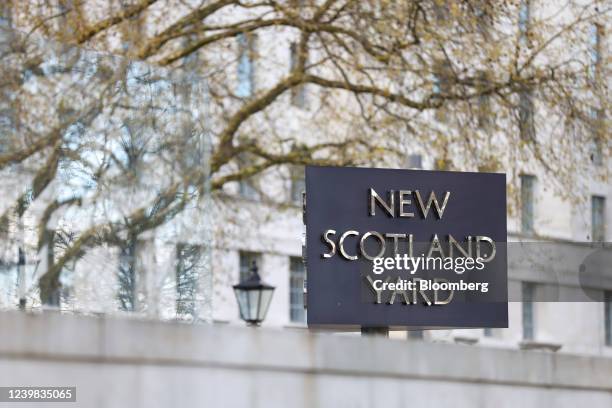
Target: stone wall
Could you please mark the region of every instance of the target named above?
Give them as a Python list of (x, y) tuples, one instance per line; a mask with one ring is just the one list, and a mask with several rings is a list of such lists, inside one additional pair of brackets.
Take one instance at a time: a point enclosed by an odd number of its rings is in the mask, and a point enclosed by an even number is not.
[(446, 405), (457, 407), (612, 407), (612, 359), (608, 358), (463, 345), (327, 334), (309, 334), (306, 330), (258, 329), (225, 325), (193, 325), (124, 319), (61, 315), (56, 313), (28, 314), (0, 312), (0, 386), (77, 386), (77, 403), (65, 403), (70, 407), (290, 407), (438, 407)]

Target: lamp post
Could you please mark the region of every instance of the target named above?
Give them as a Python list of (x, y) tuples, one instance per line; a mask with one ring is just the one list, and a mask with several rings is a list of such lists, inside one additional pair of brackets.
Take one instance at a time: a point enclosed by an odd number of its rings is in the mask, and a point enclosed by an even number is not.
[(265, 319), (272, 297), (275, 288), (263, 282), (259, 276), (257, 264), (253, 261), (248, 278), (233, 286), (234, 291), (238, 304), (241, 318), (249, 325), (254, 326), (258, 326)]

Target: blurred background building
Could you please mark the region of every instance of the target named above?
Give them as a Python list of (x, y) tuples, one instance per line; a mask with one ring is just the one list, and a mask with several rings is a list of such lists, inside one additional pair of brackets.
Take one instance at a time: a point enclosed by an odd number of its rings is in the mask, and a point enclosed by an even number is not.
[[(54, 309), (76, 314), (132, 314), (150, 319), (242, 324), (231, 286), (247, 276), (254, 261), (265, 281), (277, 287), (264, 327), (306, 329), (303, 289), (307, 273), (302, 260), (302, 193), (304, 189), (304, 164), (364, 165), (396, 168), (506, 172), (508, 187), (510, 327), (506, 329), (443, 330), (394, 332), (389, 336), (413, 345), (420, 341), (467, 344), (499, 349), (500, 362), (509, 350), (531, 349), (604, 358), (612, 357), (612, 264), (587, 275), (580, 267), (612, 237), (609, 221), (612, 217), (608, 117), (610, 5), (605, 2), (555, 2), (551, 1), (491, 2), (450, 2), (362, 2), (332, 2), (328, 11), (318, 2), (289, 1), (248, 7), (230, 2), (88, 2), (86, 8), (71, 1), (3, 3), (1, 23), (4, 79), (1, 118), (2, 221), (5, 235), (0, 278), (1, 308)], [(397, 39), (384, 27), (418, 32), (424, 67), (409, 59), (393, 60), (408, 44), (387, 45)], [(25, 147), (59, 140), (36, 138), (52, 128), (62, 141), (56, 158), (51, 151), (19, 158), (23, 131), (30, 135)], [(368, 57), (395, 65), (381, 80), (388, 89), (352, 86), (359, 80), (369, 85)], [(480, 51), (451, 43), (457, 32), (478, 37), (483, 46), (499, 40), (498, 51)], [(331, 17), (321, 23), (315, 19), (330, 10), (348, 14), (370, 39), (361, 38)], [(404, 12), (408, 27), (397, 28), (390, 14)], [(363, 56), (334, 35), (361, 44)], [(426, 27), (442, 27), (450, 34), (437, 38)], [(336, 38), (331, 44), (320, 38), (304, 46), (307, 35)], [(426, 22), (410, 26), (411, 9)], [(393, 102), (415, 110), (406, 112), (392, 107)], [(496, 359), (496, 351), (485, 350), (486, 358)], [(504, 71), (514, 61), (521, 69)], [(567, 363), (569, 372), (583, 363)], [(348, 60), (355, 71), (343, 72)], [(231, 149), (223, 141), (235, 136)], [(154, 203), (139, 213), (141, 203)], [(424, 104), (412, 108), (412, 98)]]

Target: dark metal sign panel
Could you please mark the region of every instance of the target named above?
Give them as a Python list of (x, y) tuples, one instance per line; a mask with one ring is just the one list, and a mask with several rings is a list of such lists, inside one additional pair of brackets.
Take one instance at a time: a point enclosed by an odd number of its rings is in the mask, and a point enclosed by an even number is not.
[(506, 208), (506, 183), (504, 174), (309, 166), (306, 170), (306, 249), (308, 317), (308, 326), (352, 330), (362, 327), (419, 328), (508, 327), (507, 299)]

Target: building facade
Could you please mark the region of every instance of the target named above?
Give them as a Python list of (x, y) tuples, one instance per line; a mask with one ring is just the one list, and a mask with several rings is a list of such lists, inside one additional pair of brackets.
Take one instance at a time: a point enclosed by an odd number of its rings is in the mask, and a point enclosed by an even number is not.
[[(592, 127), (553, 128), (548, 113), (532, 89), (524, 89), (516, 95), (516, 117), (500, 119), (501, 125), (490, 129), (488, 124), (496, 115), (495, 106), (484, 96), (476, 102), (480, 111), (476, 133), (492, 132), (497, 146), (483, 146), (478, 150), (494, 152), (500, 165), (490, 170), (508, 173), (508, 239), (511, 256), (514, 252), (519, 259), (510, 262), (510, 328), (504, 329), (439, 330), (391, 333), (393, 338), (476, 344), (504, 348), (532, 348), (612, 357), (612, 271), (608, 267), (593, 279), (584, 281), (579, 265), (612, 238), (609, 222), (612, 218), (609, 144), (609, 134), (605, 119), (607, 100), (592, 104)], [(120, 310), (139, 313), (152, 318), (202, 320), (241, 324), (232, 286), (247, 275), (255, 262), (264, 280), (277, 287), (264, 326), (305, 328), (307, 312), (303, 306), (303, 287), (308, 273), (301, 261), (303, 228), (301, 195), (305, 185), (302, 166), (282, 166), (239, 181), (229, 182), (205, 200), (177, 217), (174, 222), (119, 248), (104, 248), (89, 254), (91, 258), (64, 269), (63, 292), (54, 305), (67, 310), (110, 313)], [(224, 64), (232, 94), (239, 101), (247, 100), (299, 65), (298, 34), (287, 29), (264, 37), (241, 32), (221, 55), (195, 54), (189, 62), (206, 80), (207, 70), (198, 65), (216, 66)], [(349, 96), (331, 95), (309, 83), (284, 93), (268, 114), (278, 116), (273, 129), (266, 125), (271, 144), (277, 142), (272, 130), (306, 142), (359, 132), (336, 117), (323, 122), (319, 113), (329, 105), (329, 99), (350, 111), (357, 104)], [(592, 144), (574, 152), (572, 160), (586, 162), (574, 178), (556, 179), (553, 171), (536, 159), (534, 152), (500, 155), (517, 140), (572, 138), (574, 133), (592, 135)], [(413, 142), (399, 131), (403, 156), (373, 163), (378, 166), (432, 170), (488, 170), (474, 167), (462, 150), (432, 154), (425, 142)], [(586, 33), (577, 33), (575, 47), (593, 81), (607, 82), (609, 47), (605, 37), (607, 19), (594, 20)], [(555, 2), (523, 2), (512, 28), (527, 39), (531, 18), (555, 13)], [(28, 284), (33, 287), (50, 254), (37, 248), (34, 232), (25, 238), (31, 274)], [(5, 308), (15, 304), (17, 266), (8, 267), (4, 276)], [(452, 114), (442, 109), (422, 114), (441, 133), (451, 128)], [(434, 93), (445, 94), (449, 67), (441, 63), (431, 79)], [(547, 264), (523, 263), (520, 257), (531, 251), (550, 251), (552, 260)], [(107, 40), (116, 47), (136, 48), (135, 37), (126, 34)], [(579, 293), (551, 298), (541, 295), (552, 288), (560, 293)], [(201, 219), (206, 212), (205, 229), (192, 228), (194, 219)], [(235, 167), (248, 166), (250, 158), (246, 156), (236, 159)], [(8, 25), (17, 18), (5, 16), (1, 24)], [(155, 31), (144, 22), (139, 32)], [(229, 12), (219, 17), (220, 21), (234, 18)], [(247, 124), (245, 134), (261, 124)], [(211, 119), (210, 132), (214, 133), (217, 119)], [(94, 278), (91, 273), (92, 263), (99, 268)], [(182, 231), (170, 240), (172, 229)], [(207, 114), (214, 117), (217, 112), (213, 106)], [(581, 293), (589, 293), (588, 299), (580, 299)], [(44, 265), (36, 273), (34, 265)]]

